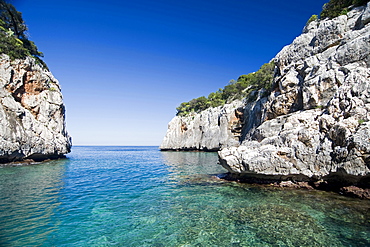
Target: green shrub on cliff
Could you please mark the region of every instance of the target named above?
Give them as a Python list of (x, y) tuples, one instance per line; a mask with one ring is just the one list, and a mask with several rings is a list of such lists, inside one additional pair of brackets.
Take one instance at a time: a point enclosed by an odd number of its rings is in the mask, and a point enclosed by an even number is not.
[(264, 88), (269, 90), (273, 82), (274, 70), (275, 64), (272, 62), (263, 65), (257, 72), (251, 73), (247, 75), (242, 75), (236, 80), (231, 80), (224, 88), (217, 91), (209, 94), (207, 98), (203, 96), (192, 100), (188, 102), (184, 102), (180, 104), (180, 106), (176, 108), (178, 116), (185, 116), (193, 112), (198, 112), (202, 111), (211, 107), (215, 107), (223, 105), (232, 101), (238, 99), (244, 98), (251, 94), (251, 92)]
[(323, 6), (323, 9), (320, 15), (320, 19), (330, 18), (330, 19), (347, 13), (350, 6), (361, 6), (366, 4), (370, 0), (331, 0)]
[(0, 0), (0, 53), (7, 54), (13, 59), (25, 58), (27, 56), (32, 56), (36, 58), (39, 62), (43, 63), (41, 59), (40, 59), (43, 55), (38, 49), (34, 42), (30, 41), (26, 35), (27, 27), (22, 17), (21, 13), (17, 11), (13, 5), (5, 2), (4, 0)]
[(0, 27), (1, 28), (0, 33), (0, 53), (3, 53), (8, 55), (13, 59), (20, 58), (24, 58), (28, 53), (27, 49), (24, 48), (23, 43), (22, 41), (9, 34), (8, 32)]
[(319, 19), (318, 16), (319, 15), (312, 15), (309, 19), (306, 24), (307, 25), (310, 23)]

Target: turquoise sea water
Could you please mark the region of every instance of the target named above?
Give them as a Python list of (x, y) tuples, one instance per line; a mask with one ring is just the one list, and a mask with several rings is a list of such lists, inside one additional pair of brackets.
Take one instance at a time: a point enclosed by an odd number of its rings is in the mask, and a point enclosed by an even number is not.
[(75, 147), (67, 159), (47, 162), (39, 165), (0, 168), (0, 246), (370, 246), (370, 201), (348, 198), (336, 194), (317, 191), (296, 190), (257, 186), (222, 181), (213, 175), (225, 172), (217, 163), (217, 154), (196, 152), (159, 152), (157, 147)]

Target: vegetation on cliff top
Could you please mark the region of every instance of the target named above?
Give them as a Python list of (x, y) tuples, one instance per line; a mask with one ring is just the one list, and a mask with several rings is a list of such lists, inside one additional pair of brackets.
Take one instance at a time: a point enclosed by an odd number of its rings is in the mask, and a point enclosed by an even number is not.
[(320, 15), (320, 19), (330, 18), (330, 19), (347, 13), (350, 6), (361, 6), (366, 4), (370, 0), (331, 0), (323, 6), (323, 9)]
[(9, 55), (11, 59), (22, 59), (28, 56), (32, 56), (39, 62), (46, 66), (40, 58), (40, 57), (44, 57), (42, 53), (38, 51), (38, 49), (34, 43), (28, 39), (27, 31), (28, 29), (22, 17), (21, 13), (17, 11), (13, 5), (4, 1), (5, 0), (0, 0), (0, 53)]
[(269, 90), (271, 86), (273, 81), (274, 71), (275, 64), (272, 62), (263, 65), (257, 72), (251, 73), (247, 75), (242, 75), (236, 80), (231, 80), (224, 88), (210, 94), (207, 98), (204, 96), (185, 102), (181, 103), (179, 107), (176, 108), (178, 116), (185, 116), (193, 112), (198, 112), (202, 111), (211, 107), (215, 107), (223, 105), (237, 99), (240, 99), (248, 96), (254, 98), (252, 92), (264, 88)]
[[(272, 62), (263, 65), (257, 72), (241, 76), (236, 80), (238, 81), (232, 80), (224, 88), (212, 93), (207, 97), (204, 96), (190, 100), (191, 101), (181, 103), (179, 107), (176, 108), (177, 112), (176, 116), (185, 116), (193, 112), (197, 113), (206, 109), (223, 105), (236, 99), (240, 99), (244, 97), (248, 97), (252, 99), (256, 96), (255, 91), (264, 88), (269, 91), (273, 81), (274, 69), (274, 65)], [(362, 6), (367, 4), (370, 0), (331, 0), (324, 5), (320, 17), (321, 19), (330, 18), (334, 18), (341, 15), (346, 14), (351, 6)], [(319, 15), (313, 15), (308, 21), (308, 23), (319, 19)]]

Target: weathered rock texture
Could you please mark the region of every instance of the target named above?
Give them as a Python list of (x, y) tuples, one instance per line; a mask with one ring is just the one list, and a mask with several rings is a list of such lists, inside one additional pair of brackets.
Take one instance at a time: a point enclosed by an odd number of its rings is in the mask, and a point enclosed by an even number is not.
[[(274, 89), (268, 97), (258, 98), (256, 102), (245, 104), (243, 110), (239, 109), (243, 116), (241, 125), (240, 144), (219, 150), (220, 163), (232, 174), (244, 174), (248, 176), (268, 176), (272, 178), (306, 180), (339, 177), (354, 183), (362, 183), (370, 173), (370, 17), (370, 3), (364, 7), (353, 8), (349, 13), (330, 20), (313, 21), (304, 28), (303, 33), (281, 51), (274, 59), (276, 66), (274, 81)], [(176, 118), (171, 122), (169, 132), (172, 132), (181, 125), (182, 118)], [(188, 137), (167, 133), (166, 139), (171, 138), (172, 142), (185, 143), (186, 139), (180, 142), (175, 139)], [(197, 122), (188, 120), (185, 125), (200, 128)], [(219, 110), (209, 109), (206, 113), (210, 115)], [(193, 142), (193, 147), (200, 147)], [(181, 145), (176, 147), (181, 150)], [(233, 111), (230, 107), (229, 112)]]
[(242, 128), (242, 113), (244, 104), (240, 101), (236, 101), (231, 104), (205, 110), (198, 114), (194, 114), (189, 116), (183, 117), (178, 116), (172, 119), (168, 126), (168, 130), (160, 148), (162, 150), (192, 150), (213, 151), (217, 151), (221, 148), (238, 144)]
[(291, 45), (285, 47), (275, 58), (277, 69), (275, 77), (275, 89), (264, 104), (261, 112), (262, 124), (247, 133), (245, 140), (239, 147), (232, 147), (219, 152), (221, 164), (232, 173), (250, 173), (270, 175), (302, 175), (308, 178), (321, 178), (333, 174), (364, 176), (370, 173), (370, 91), (370, 32), (369, 17), (363, 13), (369, 12), (370, 6), (355, 8), (346, 15), (340, 16), (332, 20), (313, 21), (304, 28), (304, 33), (295, 39)]
[(65, 108), (63, 102), (59, 84), (52, 74), (46, 70), (33, 59), (29, 57), (23, 60), (18, 59), (12, 62), (7, 55), (0, 55), (0, 163), (4, 163), (29, 159), (37, 161), (52, 158), (57, 158), (62, 156), (70, 151), (71, 143), (71, 139), (67, 133), (65, 126)]

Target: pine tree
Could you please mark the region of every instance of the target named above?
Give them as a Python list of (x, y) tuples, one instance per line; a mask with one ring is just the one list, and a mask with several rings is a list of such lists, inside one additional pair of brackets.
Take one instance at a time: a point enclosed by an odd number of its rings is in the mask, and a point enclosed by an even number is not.
[(16, 10), (12, 4), (8, 3), (3, 0), (0, 0), (0, 28), (1, 26), (0, 35), (1, 43), (0, 52), (5, 53), (9, 55), (13, 58), (23, 58), (28, 55), (33, 56), (38, 59), (44, 55), (40, 52), (39, 52), (37, 47), (33, 42), (28, 39), (27, 32), (28, 29), (22, 17), (22, 13)]

